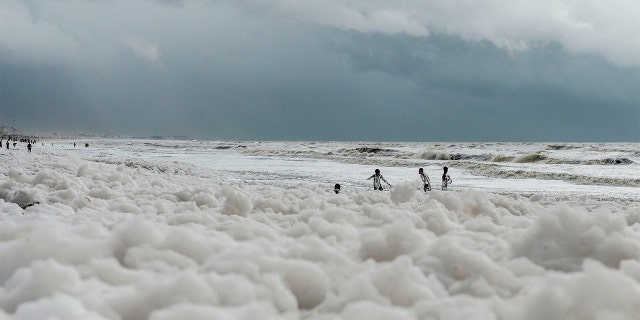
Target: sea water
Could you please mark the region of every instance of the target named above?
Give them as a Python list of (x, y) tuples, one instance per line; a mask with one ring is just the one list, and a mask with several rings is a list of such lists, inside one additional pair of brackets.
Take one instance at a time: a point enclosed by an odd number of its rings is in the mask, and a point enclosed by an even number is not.
[(573, 143), (423, 143), (327, 142), (253, 142), (109, 140), (94, 142), (88, 152), (90, 157), (163, 161), (192, 164), (216, 172), (228, 179), (277, 185), (293, 185), (300, 183), (323, 185), (331, 189), (335, 183), (358, 189), (368, 188), (372, 181), (365, 181), (377, 167), (389, 182), (420, 181), (416, 170), (422, 166), (435, 187), (439, 188), (443, 166), (448, 166), (454, 182), (451, 187), (459, 190), (476, 189), (494, 192), (536, 192), (575, 195), (589, 195), (619, 198), (640, 198), (640, 151), (637, 144)]

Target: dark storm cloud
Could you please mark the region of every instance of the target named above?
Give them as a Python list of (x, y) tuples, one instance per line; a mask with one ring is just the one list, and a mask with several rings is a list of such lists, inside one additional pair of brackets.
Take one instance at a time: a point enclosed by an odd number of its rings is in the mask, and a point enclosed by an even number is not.
[(480, 140), (507, 139), (526, 140), (532, 138), (538, 140), (614, 140), (618, 139), (636, 141), (640, 133), (640, 108), (639, 73), (637, 68), (619, 68), (594, 55), (569, 55), (557, 44), (541, 45), (526, 51), (509, 53), (486, 41), (468, 42), (456, 38), (435, 35), (421, 41), (411, 37), (367, 36), (353, 34), (340, 45), (348, 53), (355, 68), (362, 73), (375, 71), (412, 79), (417, 84), (416, 95), (424, 97), (425, 103), (412, 111), (428, 128), (436, 128), (445, 135), (430, 135), (436, 140), (452, 138), (457, 139), (473, 136)]
[[(609, 52), (579, 31), (581, 24), (549, 18), (540, 12), (534, 14), (558, 28), (557, 33), (544, 38), (545, 32), (519, 27), (520, 37), (509, 38), (500, 26), (517, 27), (504, 11), (487, 5), (483, 10), (495, 10), (495, 21), (485, 21), (452, 12), (449, 26), (431, 12), (446, 7), (441, 1), (431, 1), (429, 14), (411, 14), (412, 10), (424, 8), (422, 2), (403, 2), (395, 7), (368, 2), (305, 2), (295, 5), (277, 1), (266, 2), (188, 1), (157, 0), (88, 2), (84, 1), (46, 1), (2, 1), (2, 37), (0, 41), (0, 123), (13, 123), (27, 130), (106, 133), (111, 131), (128, 135), (186, 135), (196, 138), (240, 139), (368, 140), (502, 140), (640, 141), (640, 70), (633, 57), (619, 53), (622, 46), (613, 40), (606, 45), (616, 47)], [(466, 29), (463, 20), (471, 19), (477, 30)], [(576, 35), (576, 39), (565, 41), (567, 35)]]

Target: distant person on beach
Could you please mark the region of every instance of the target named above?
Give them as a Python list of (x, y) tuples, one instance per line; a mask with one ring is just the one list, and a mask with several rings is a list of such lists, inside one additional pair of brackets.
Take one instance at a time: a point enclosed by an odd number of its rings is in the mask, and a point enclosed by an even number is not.
[(341, 187), (340, 184), (335, 184), (334, 188), (334, 192), (337, 194), (341, 191)]
[(420, 177), (423, 182), (423, 188), (425, 192), (427, 191), (431, 191), (431, 185), (429, 177), (424, 172), (423, 168), (419, 168), (419, 170), (418, 172)]
[(383, 189), (382, 184), (381, 186), (381, 181), (385, 181), (384, 182), (391, 187), (393, 186), (387, 182), (381, 174), (379, 169), (375, 169), (375, 173), (366, 180), (369, 180), (373, 178), (373, 184), (374, 190), (377, 190), (382, 191)]
[(9, 140), (7, 140), (6, 143), (6, 149), (9, 149)]
[(444, 191), (448, 190), (448, 185), (451, 184), (452, 184), (452, 180), (448, 173), (448, 167), (444, 166), (443, 169), (444, 172), (442, 176), (442, 182), (441, 189)]
[(28, 152), (31, 152), (32, 148), (32, 144), (29, 142), (27, 145)]

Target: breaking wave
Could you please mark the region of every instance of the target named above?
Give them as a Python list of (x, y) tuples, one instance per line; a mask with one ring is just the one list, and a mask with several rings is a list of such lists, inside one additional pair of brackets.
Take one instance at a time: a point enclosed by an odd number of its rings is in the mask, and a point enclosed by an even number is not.
[(514, 156), (500, 155), (496, 156), (491, 160), (494, 162), (512, 162), (515, 158)]
[(340, 149), (336, 152), (345, 156), (357, 156), (373, 154), (380, 155), (387, 155), (398, 154), (397, 150), (385, 148), (375, 147), (360, 147), (352, 149)]
[(484, 154), (479, 155), (475, 154), (464, 154), (460, 153), (450, 154), (446, 152), (438, 151), (428, 151), (418, 155), (418, 158), (426, 160), (453, 160), (484, 161), (489, 161), (492, 159), (492, 155)]
[(428, 151), (419, 155), (420, 160), (421, 159), (428, 160), (453, 160), (451, 155), (449, 153), (443, 152), (438, 152)]
[(578, 184), (589, 185), (627, 186), (634, 187), (640, 187), (640, 179), (634, 178), (620, 178), (602, 177), (562, 172), (543, 172), (526, 170), (512, 169), (506, 169), (498, 164), (484, 163), (461, 162), (456, 164), (457, 167), (468, 170), (476, 174), (495, 178), (512, 179), (527, 179), (550, 180), (560, 180)]
[(547, 156), (540, 154), (536, 153), (534, 154), (530, 154), (515, 158), (512, 162), (521, 163), (527, 163), (538, 162), (543, 161), (547, 159)]
[(579, 148), (578, 146), (566, 145), (548, 145), (547, 148), (547, 150), (570, 150)]
[(608, 158), (602, 161), (605, 164), (619, 165), (622, 164), (622, 165), (626, 165), (634, 163), (633, 161), (627, 158), (614, 158), (616, 159), (610, 158)]

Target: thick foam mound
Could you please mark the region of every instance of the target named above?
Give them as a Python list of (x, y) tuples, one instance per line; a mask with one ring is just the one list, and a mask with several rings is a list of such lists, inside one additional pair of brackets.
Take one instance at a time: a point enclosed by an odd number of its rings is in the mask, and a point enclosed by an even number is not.
[(145, 162), (144, 167), (90, 162), (68, 153), (1, 154), (0, 168), (0, 316), (21, 319), (302, 319), (640, 319), (640, 228), (640, 206), (580, 198), (558, 199), (495, 194), (476, 191), (423, 193), (415, 183), (397, 183), (391, 192), (348, 190), (339, 194), (304, 182), (293, 188), (231, 182), (189, 174), (190, 169), (180, 164)]

